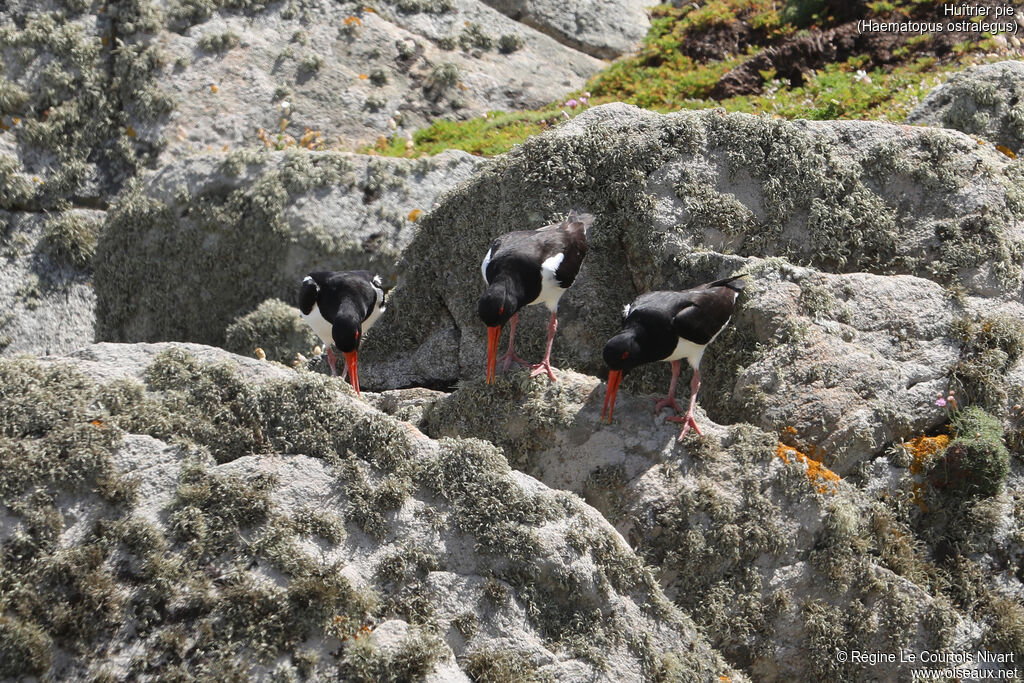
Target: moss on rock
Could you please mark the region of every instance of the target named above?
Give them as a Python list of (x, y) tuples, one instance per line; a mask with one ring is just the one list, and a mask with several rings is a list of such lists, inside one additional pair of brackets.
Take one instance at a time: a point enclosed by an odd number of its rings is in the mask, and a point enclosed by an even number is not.
[[(979, 287), (1018, 290), (1024, 280), (1021, 239), (1015, 227), (1024, 216), (1024, 208), (1013, 200), (1012, 164), (1007, 158), (960, 135), (938, 131), (911, 131), (883, 124), (855, 122), (795, 122), (710, 111), (657, 115), (620, 104), (596, 107), (496, 159), (419, 223), (420, 230), (400, 265), (404, 278), (394, 294), (376, 339), (367, 345), (366, 356), (377, 360), (424, 344), (448, 324), (461, 332), (459, 366), (437, 366), (433, 380), (452, 381), (471, 374), (483, 352), (483, 326), (478, 322), (475, 303), (484, 286), (477, 277), (479, 261), (494, 237), (510, 230), (536, 227), (557, 220), (573, 207), (598, 215), (588, 237), (591, 249), (576, 282), (560, 304), (554, 363), (594, 374), (604, 369), (599, 350), (618, 326), (621, 307), (644, 291), (687, 287), (732, 272), (721, 258), (716, 271), (698, 258), (703, 250), (763, 257), (784, 257), (793, 263), (841, 273), (916, 274), (951, 286), (964, 278)], [(543, 335), (528, 332), (542, 327), (546, 313), (535, 306), (520, 314), (519, 354), (527, 358), (542, 354)]]
[(986, 497), (998, 494), (1009, 472), (1009, 454), (1003, 441), (1003, 429), (999, 420), (977, 407), (971, 406), (956, 413), (952, 421), (952, 428), (956, 436), (949, 444), (940, 457), (934, 460), (929, 471), (930, 480), (937, 486), (948, 489), (965, 497)]
[(317, 338), (309, 327), (300, 317), (296, 308), (278, 299), (268, 299), (251, 312), (237, 319), (225, 330), (225, 349), (241, 355), (252, 355), (256, 348), (262, 348), (268, 360), (289, 364), (295, 360), (297, 353), (310, 354), (314, 346), (318, 343)]

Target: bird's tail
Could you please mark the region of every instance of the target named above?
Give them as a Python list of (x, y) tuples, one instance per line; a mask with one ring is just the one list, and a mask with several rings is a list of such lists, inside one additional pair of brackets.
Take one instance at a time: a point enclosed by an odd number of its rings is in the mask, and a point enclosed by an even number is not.
[(749, 275), (746, 273), (741, 273), (709, 283), (705, 287), (710, 288), (724, 286), (741, 293), (747, 285), (746, 281), (742, 279)]

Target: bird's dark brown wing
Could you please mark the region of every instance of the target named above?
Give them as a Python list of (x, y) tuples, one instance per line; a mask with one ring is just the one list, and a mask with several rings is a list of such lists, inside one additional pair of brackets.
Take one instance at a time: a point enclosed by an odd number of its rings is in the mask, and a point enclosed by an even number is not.
[(737, 291), (727, 286), (717, 286), (712, 288), (691, 290), (682, 293), (686, 296), (684, 306), (673, 316), (672, 327), (680, 337), (701, 345), (709, 343), (728, 322), (734, 310)]

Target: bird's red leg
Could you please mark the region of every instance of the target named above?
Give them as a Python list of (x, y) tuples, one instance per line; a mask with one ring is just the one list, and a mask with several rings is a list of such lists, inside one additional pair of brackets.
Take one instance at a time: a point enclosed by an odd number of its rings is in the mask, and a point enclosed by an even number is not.
[(654, 413), (656, 414), (665, 407), (670, 406), (676, 413), (681, 412), (675, 400), (676, 386), (681, 367), (680, 361), (671, 361), (672, 375), (668, 395), (663, 399), (656, 402), (654, 408)]
[(513, 351), (514, 337), (518, 319), (518, 314), (514, 314), (510, 320), (509, 337), (509, 343), (507, 353), (499, 359), (502, 363), (502, 368), (503, 372), (507, 371), (510, 366), (513, 362), (523, 366), (530, 366), (528, 362), (520, 358)]
[(688, 411), (684, 417), (671, 417), (667, 418), (668, 421), (679, 422), (683, 424), (678, 440), (681, 441), (688, 432), (691, 427), (699, 435), (703, 434), (696, 422), (694, 416), (694, 412), (697, 394), (700, 386), (700, 374), (699, 369), (695, 369), (693, 377), (691, 381), (691, 398)]
[(548, 327), (548, 334), (545, 355), (541, 363), (532, 366), (531, 378), (546, 372), (551, 381), (557, 381), (550, 364), (550, 359), (554, 336), (557, 329), (557, 324), (556, 313), (552, 312)]
[(329, 366), (332, 372), (332, 375), (337, 376), (336, 365), (336, 356), (333, 350), (333, 345), (329, 344), (327, 346), (327, 354)]

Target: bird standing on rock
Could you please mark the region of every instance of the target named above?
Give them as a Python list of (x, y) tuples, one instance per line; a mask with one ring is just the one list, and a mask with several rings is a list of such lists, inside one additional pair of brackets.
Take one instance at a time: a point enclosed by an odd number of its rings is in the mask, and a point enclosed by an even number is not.
[(343, 377), (350, 376), (350, 381), (356, 392), (360, 394), (357, 361), (359, 344), (362, 334), (371, 328), (385, 310), (380, 276), (366, 271), (316, 271), (306, 276), (300, 286), (298, 299), (301, 316), (327, 346), (328, 361), (333, 374), (337, 375), (334, 345), (345, 355), (346, 365)]
[[(587, 251), (586, 234), (595, 217), (590, 214), (579, 214), (574, 209), (564, 221), (532, 230), (507, 233), (495, 239), (483, 260), (481, 270), (487, 289), (478, 301), (478, 314), (488, 328), (487, 384), (493, 382), (502, 325), (511, 320), (508, 351), (502, 358), (504, 371), (514, 362), (532, 368), (531, 377), (546, 372), (551, 381), (556, 381), (550, 362), (553, 339), (557, 328), (557, 307), (559, 299), (575, 280)], [(546, 351), (542, 363), (531, 365), (517, 356), (513, 348), (518, 312), (523, 306), (544, 303), (551, 312), (548, 328)]]
[(695, 403), (700, 386), (700, 362), (706, 346), (726, 327), (733, 313), (737, 297), (746, 285), (742, 274), (700, 285), (682, 292), (658, 291), (643, 294), (624, 308), (622, 330), (609, 340), (604, 347), (603, 356), (610, 369), (602, 417), (607, 413), (611, 423), (616, 395), (624, 373), (642, 364), (657, 361), (671, 362), (672, 376), (668, 395), (654, 405), (655, 414), (667, 405), (680, 412), (674, 398), (680, 369), (680, 359), (686, 358), (693, 370), (689, 408), (684, 417), (669, 416), (668, 420), (683, 423), (679, 441), (693, 428), (698, 435), (702, 434), (694, 418)]

